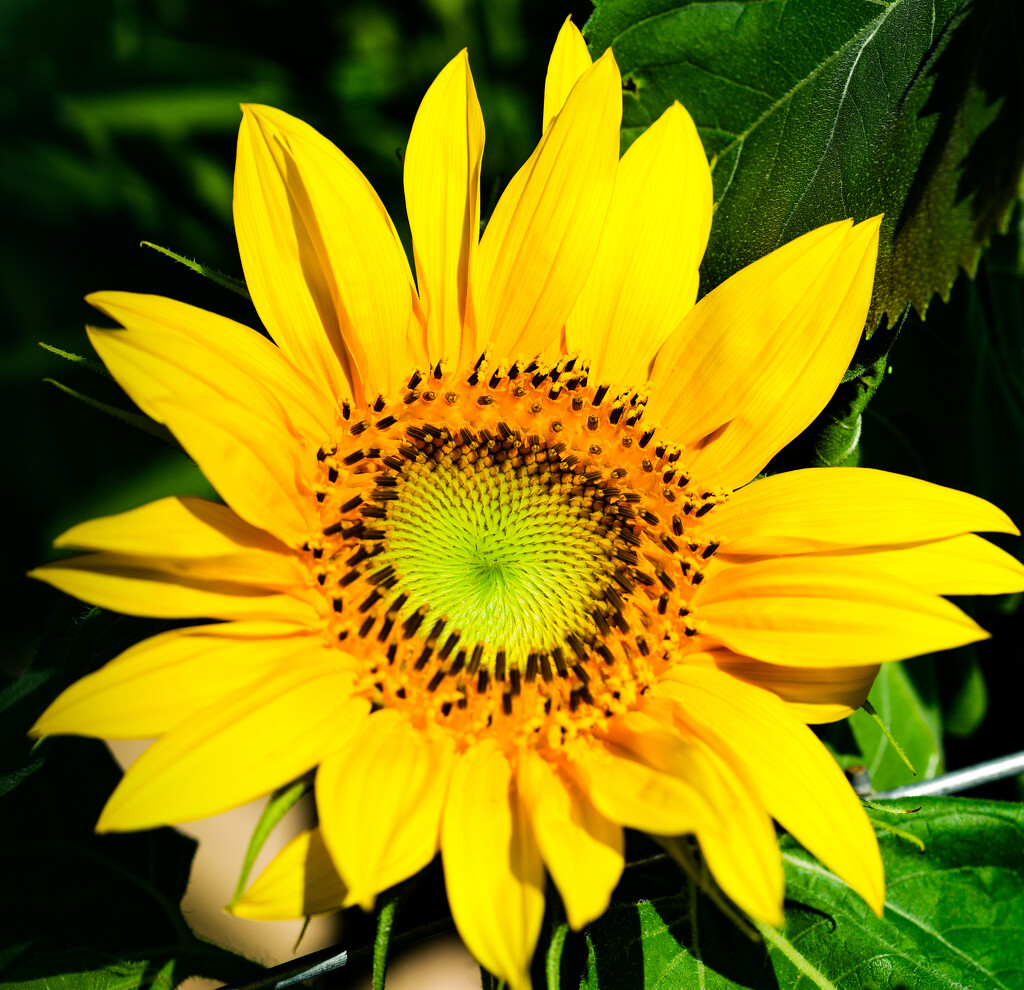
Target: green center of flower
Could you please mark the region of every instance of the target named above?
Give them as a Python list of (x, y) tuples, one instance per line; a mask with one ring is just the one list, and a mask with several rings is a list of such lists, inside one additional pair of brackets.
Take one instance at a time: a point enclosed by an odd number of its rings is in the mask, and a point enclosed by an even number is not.
[(602, 597), (614, 566), (608, 532), (607, 501), (599, 490), (539, 445), (512, 444), (487, 435), (461, 438), (440, 448), (438, 457), (421, 455), (407, 464), (388, 493), (386, 535), (377, 564), (394, 566), (396, 594), (408, 594), (407, 613), (425, 608), (424, 630), (440, 617), (465, 646), (483, 645), (487, 653), (502, 647), (512, 665), (525, 661), (530, 651), (549, 651), (564, 644), (572, 633), (588, 633), (594, 628), (589, 613)]

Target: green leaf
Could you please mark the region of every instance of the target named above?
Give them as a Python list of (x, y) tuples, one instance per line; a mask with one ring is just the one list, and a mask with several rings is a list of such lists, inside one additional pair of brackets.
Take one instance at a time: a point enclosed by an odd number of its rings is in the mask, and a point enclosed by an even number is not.
[(31, 978), (23, 980), (5, 981), (5, 987), (15, 987), (21, 990), (118, 990), (138, 990), (151, 984), (146, 978), (147, 964), (142, 961), (107, 961), (97, 954), (83, 953), (55, 954), (59, 975), (52, 977)]
[(884, 723), (890, 728), (909, 761), (918, 773), (913, 773), (876, 721), (865, 711), (858, 711), (847, 721), (860, 751), (859, 761), (867, 768), (874, 791), (884, 791), (917, 780), (931, 778), (944, 770), (941, 714), (933, 683), (933, 668), (930, 661), (918, 659), (906, 664), (884, 664), (869, 695), (869, 700)]
[(124, 410), (79, 392), (64, 384), (51, 378), (45, 378), (44, 382), (53, 385), (64, 393), (105, 414), (151, 435), (163, 441), (175, 449), (184, 452), (180, 445), (167, 428), (143, 415)]
[(1024, 163), (1024, 92), (1019, 55), (1024, 22), (1016, 0), (847, 0), (741, 0), (709, 3), (692, 0), (600, 0), (585, 29), (594, 54), (612, 46), (633, 99), (626, 98), (622, 141), (627, 145), (677, 98), (691, 111), (713, 165), (716, 211), (711, 242), (701, 271), (704, 291), (785, 242), (826, 222), (885, 213), (870, 330), (886, 318), (890, 327), (910, 302), (923, 314), (934, 292), (946, 297), (960, 267), (973, 273), (983, 245), (1006, 218), (1018, 190)]
[(172, 990), (174, 983), (174, 965), (170, 963), (158, 969), (143, 961), (135, 960), (113, 960), (104, 958), (102, 954), (84, 951), (55, 953), (49, 958), (58, 975), (9, 981), (5, 981), (4, 988), (17, 988), (21, 990), (142, 990), (147, 987), (156, 990)]
[(944, 686), (944, 728), (952, 735), (960, 737), (970, 737), (981, 724), (988, 708), (988, 692), (977, 649), (972, 645), (960, 649), (943, 661)]
[[(764, 942), (752, 944), (704, 899), (691, 892), (630, 904), (616, 904), (586, 930), (588, 957), (581, 987), (587, 990), (637, 990), (657, 987), (678, 990), (814, 990), (890, 990), (1020, 990), (1024, 985), (1024, 959), (1018, 951), (1024, 937), (1024, 809), (1017, 805), (949, 798), (894, 801), (895, 812), (870, 811), (877, 824), (887, 883), (885, 917), (877, 919), (864, 902), (787, 836), (782, 841), (787, 881), (786, 920), (782, 931), (758, 926)], [(890, 830), (895, 827), (920, 841), (914, 843)]]
[(227, 289), (248, 300), (250, 296), (244, 281), (229, 276), (215, 269), (178, 254), (166, 248), (147, 241), (141, 241), (141, 246), (150, 248), (170, 258)]
[(100, 363), (54, 346), (40, 341), (39, 346), (49, 352), (83, 368), (108, 379), (111, 377), (104, 366)]
[(303, 779), (277, 790), (270, 796), (250, 839), (243, 862), (238, 881), (231, 903), (232, 908), (244, 892), (250, 874), (258, 854), (275, 827), (310, 789), (311, 784)]
[(26, 779), (43, 765), (44, 761), (41, 759), (36, 759), (9, 773), (0, 776), (0, 796), (7, 794)]
[(916, 768), (910, 760), (890, 729), (869, 700), (865, 699), (860, 707), (875, 723), (882, 732), (890, 746), (894, 749), (907, 768), (916, 776), (917, 772)]
[(29, 669), (0, 692), (0, 713), (4, 712), (24, 699), (29, 697), (45, 684), (53, 676), (54, 672), (53, 668)]

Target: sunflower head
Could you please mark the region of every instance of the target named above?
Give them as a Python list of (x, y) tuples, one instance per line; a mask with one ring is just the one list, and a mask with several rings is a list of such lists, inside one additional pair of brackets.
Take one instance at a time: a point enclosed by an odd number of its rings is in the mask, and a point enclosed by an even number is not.
[(356, 167), (319, 133), (277, 109), (244, 107), (235, 177), (234, 218), (247, 285), (267, 335), (168, 298), (108, 292), (89, 300), (124, 329), (89, 329), (96, 351), (139, 407), (173, 432), (224, 500), (168, 499), (71, 528), (57, 544), (86, 551), (33, 573), (85, 600), (129, 614), (222, 620), (186, 626), (145, 640), (59, 696), (32, 731), (158, 739), (130, 769), (103, 811), (100, 829), (135, 829), (211, 815), (262, 795), (315, 768), (319, 824), (290, 843), (233, 909), (252, 918), (298, 917), (361, 904), (422, 868), (440, 851), (451, 910), (462, 937), (483, 966), (524, 990), (543, 912), (547, 871), (577, 929), (604, 911), (623, 868), (623, 828), (645, 829), (678, 852), (692, 835), (722, 892), (759, 921), (780, 923), (784, 881), (773, 818), (880, 910), (884, 885), (875, 836), (851, 788), (806, 724), (843, 718), (863, 702), (880, 663), (977, 640), (986, 634), (939, 595), (1024, 590), (1024, 568), (972, 531), (1017, 531), (1001, 511), (977, 498), (886, 472), (840, 467), (757, 477), (773, 456), (817, 416), (851, 361), (870, 302), (880, 218), (831, 222), (790, 242), (695, 301), (712, 208), (710, 172), (693, 120), (675, 103), (618, 158), (622, 82), (610, 50), (592, 63), (578, 30), (565, 22), (546, 79), (542, 136), (478, 235), (483, 122), (465, 52), (442, 69), (417, 112), (405, 158), (406, 205), (413, 237), (415, 279), (385, 208)]

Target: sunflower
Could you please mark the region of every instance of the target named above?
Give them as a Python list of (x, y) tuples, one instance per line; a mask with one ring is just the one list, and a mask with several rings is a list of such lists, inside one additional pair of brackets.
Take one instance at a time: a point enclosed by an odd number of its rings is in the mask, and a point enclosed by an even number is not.
[(483, 967), (525, 989), (551, 877), (574, 929), (601, 915), (622, 872), (624, 827), (665, 838), (692, 836), (722, 892), (758, 921), (780, 925), (784, 878), (773, 818), (880, 912), (884, 875), (873, 830), (842, 773), (807, 725), (844, 718), (863, 702), (880, 664), (981, 639), (987, 634), (941, 595), (1024, 590), (1024, 568), (973, 531), (1018, 532), (998, 508), (967, 494), (882, 471), (839, 467), (757, 475), (821, 410), (850, 364), (870, 303), (880, 218), (827, 224), (785, 245), (694, 302), (713, 209), (709, 168), (692, 119), (675, 103), (618, 159), (622, 79), (610, 51), (592, 63), (580, 33), (567, 21), (557, 39), (546, 80), (542, 137), (478, 236), (483, 123), (465, 52), (445, 66), (422, 100), (403, 169), (416, 281), (387, 212), (359, 170), (317, 131), (275, 108), (244, 106), (234, 185), (234, 220), (246, 282), (267, 335), (165, 297), (107, 291), (88, 300), (123, 329), (89, 329), (94, 348), (139, 408), (172, 431), (226, 503), (175, 497), (73, 527), (56, 544), (88, 552), (43, 566), (34, 575), (96, 606), (134, 615), (210, 619), (147, 639), (62, 693), (32, 731), (157, 740), (128, 771), (103, 810), (99, 830), (134, 830), (210, 816), (265, 794), (314, 769), (318, 824), (284, 849), (234, 908), (249, 918), (299, 917), (361, 904), (421, 869), (440, 851), (452, 914), (462, 938)]

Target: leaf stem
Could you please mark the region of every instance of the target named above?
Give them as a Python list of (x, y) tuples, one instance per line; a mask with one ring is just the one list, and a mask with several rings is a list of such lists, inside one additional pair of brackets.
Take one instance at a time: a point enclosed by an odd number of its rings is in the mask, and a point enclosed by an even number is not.
[(398, 906), (402, 896), (400, 892), (396, 891), (385, 902), (378, 911), (376, 932), (373, 949), (371, 985), (372, 990), (384, 990), (388, 956), (394, 921)]
[(552, 916), (551, 920), (552, 934), (545, 955), (545, 974), (546, 990), (560, 990), (561, 984), (561, 964), (563, 951), (568, 932), (568, 927), (563, 906), (559, 898), (555, 896), (550, 899)]

